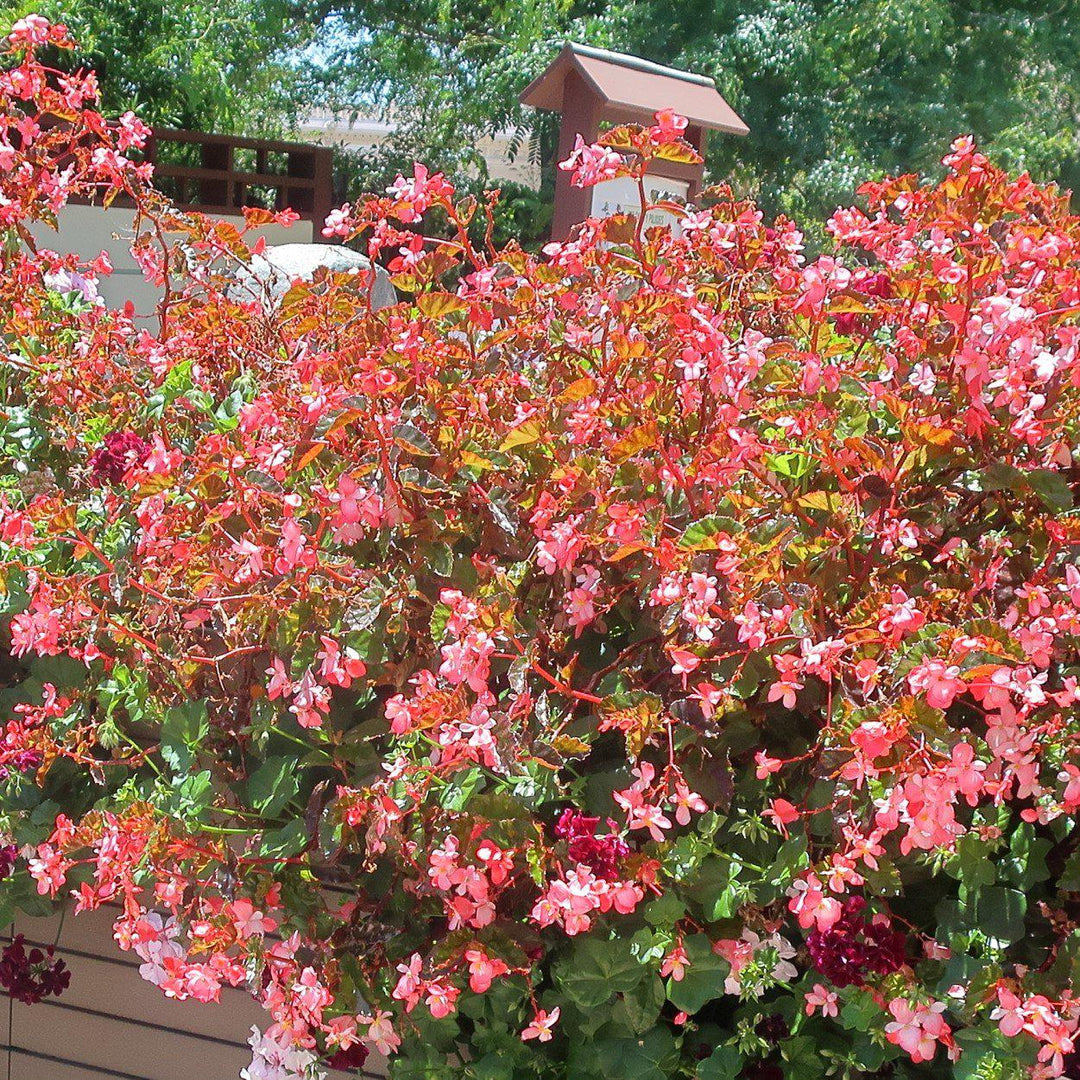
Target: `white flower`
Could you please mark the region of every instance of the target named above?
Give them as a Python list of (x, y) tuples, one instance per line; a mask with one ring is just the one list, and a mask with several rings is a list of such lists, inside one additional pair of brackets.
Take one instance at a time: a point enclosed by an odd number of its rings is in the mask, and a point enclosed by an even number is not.
[(259, 1031), (254, 1025), (249, 1042), (253, 1056), (251, 1065), (240, 1071), (241, 1080), (324, 1080), (326, 1073), (315, 1066), (316, 1056), (312, 1051), (297, 1047), (287, 1041)]

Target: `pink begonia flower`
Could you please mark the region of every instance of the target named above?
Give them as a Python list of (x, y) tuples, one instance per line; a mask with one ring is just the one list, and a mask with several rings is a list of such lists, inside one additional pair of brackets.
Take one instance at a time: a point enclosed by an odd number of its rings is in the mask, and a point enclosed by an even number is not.
[(842, 917), (843, 911), (841, 903), (836, 899), (825, 895), (821, 882), (815, 875), (810, 874), (805, 877), (795, 881), (788, 892), (789, 900), (789, 910), (796, 916), (801, 927), (807, 929), (814, 927), (821, 932), (827, 931)]
[(654, 126), (649, 129), (650, 140), (656, 143), (666, 142), (682, 137), (688, 126), (688, 119), (671, 108), (664, 108), (654, 114)]
[(52, 28), (49, 20), (39, 14), (30, 14), (18, 20), (14, 23), (11, 31), (8, 36), (8, 41), (15, 46), (39, 46), (48, 42)]
[(522, 1032), (521, 1037), (522, 1041), (528, 1041), (534, 1038), (541, 1042), (549, 1042), (553, 1039), (552, 1029), (559, 1019), (561, 1012), (560, 1007), (556, 1007), (549, 1013), (538, 1009), (532, 1021)]
[(899, 1046), (908, 1053), (914, 1063), (919, 1064), (932, 1060), (936, 1054), (938, 1041), (948, 1041), (952, 1031), (942, 1016), (946, 1007), (944, 1003), (936, 1002), (929, 1006), (921, 1005), (914, 1007), (904, 998), (896, 998), (889, 1002), (889, 1011), (895, 1019), (884, 1027), (889, 1042)]
[(864, 695), (868, 695), (874, 688), (879, 680), (880, 668), (876, 661), (866, 657), (855, 665), (854, 673), (860, 684), (860, 689)]
[(571, 180), (572, 186), (584, 188), (617, 177), (625, 164), (621, 156), (609, 148), (594, 144), (588, 144), (579, 133), (570, 156), (558, 164), (559, 169), (574, 173)]
[(348, 647), (343, 650), (335, 640), (325, 635), (320, 635), (321, 649), (316, 655), (316, 660), (321, 661), (319, 676), (326, 684), (347, 689), (351, 686), (353, 679), (360, 678), (366, 674), (366, 665), (355, 651)]
[(820, 1008), (823, 1015), (827, 1017), (836, 1017), (838, 1013), (838, 995), (824, 986), (820, 983), (815, 983), (812, 990), (804, 994), (805, 1000), (805, 1011), (807, 1015), (813, 1015), (816, 1009)]
[(289, 711), (294, 714), (300, 726), (309, 729), (322, 727), (323, 716), (330, 711), (330, 690), (317, 682), (313, 670), (309, 668), (293, 686), (293, 701)]
[(287, 519), (282, 526), (282, 535), (277, 547), (281, 553), (274, 561), (274, 573), (286, 574), (297, 568), (309, 569), (315, 566), (318, 554), (309, 545), (309, 541), (296, 519)]
[(441, 1019), (456, 1011), (456, 1001), (461, 991), (454, 986), (437, 981), (432, 981), (426, 985), (426, 993), (425, 1004), (435, 1019)]
[(263, 912), (256, 909), (251, 901), (247, 899), (240, 899), (233, 902), (228, 906), (238, 938), (244, 940), (253, 937), (261, 937), (268, 933), (272, 933), (277, 927), (277, 921), (267, 917)]
[(711, 719), (715, 713), (717, 707), (723, 699), (724, 694), (721, 689), (707, 682), (700, 682), (691, 696), (692, 699), (697, 701), (705, 720)]
[(663, 978), (669, 976), (676, 982), (680, 982), (684, 978), (686, 970), (691, 966), (686, 953), (681, 943), (670, 950), (665, 956), (661, 966), (660, 974)]
[(725, 994), (739, 995), (750, 989), (761, 989), (760, 972), (756, 975), (753, 984), (748, 981), (744, 983), (743, 972), (764, 949), (775, 954), (776, 961), (771, 970), (772, 978), (779, 982), (790, 982), (798, 975), (797, 968), (789, 961), (797, 955), (794, 946), (779, 934), (774, 933), (763, 939), (760, 935), (745, 927), (738, 939), (720, 939), (713, 944), (712, 951), (727, 960), (731, 967), (724, 983)]
[(36, 855), (28, 860), (28, 871), (36, 883), (36, 888), (39, 895), (54, 895), (66, 882), (66, 870), (69, 864), (65, 858), (48, 843), (43, 843), (37, 848)]
[(977, 805), (981, 793), (985, 784), (984, 774), (987, 768), (987, 763), (976, 759), (974, 749), (969, 743), (963, 742), (956, 745), (952, 750), (950, 763), (946, 771), (949, 778), (956, 786), (958, 793), (964, 795), (969, 805), (973, 807)]
[(327, 1025), (327, 1045), (345, 1051), (356, 1045), (361, 1041), (359, 1036), (357, 1018), (350, 1015), (343, 1015), (332, 1018)]
[(850, 740), (869, 761), (873, 761), (888, 754), (895, 740), (895, 733), (884, 722), (869, 720), (862, 723), (851, 732)]
[(921, 664), (908, 674), (908, 683), (913, 693), (924, 693), (928, 704), (932, 707), (944, 710), (951, 706), (956, 696), (966, 691), (966, 684), (959, 677), (959, 668), (955, 666), (948, 666), (937, 660), (924, 659)]
[(754, 758), (756, 766), (755, 774), (757, 779), (764, 780), (770, 775), (779, 771), (783, 768), (784, 762), (780, 759), (774, 758), (768, 755), (766, 751), (762, 750), (756, 753)]
[(266, 688), (267, 698), (272, 701), (282, 697), (291, 696), (293, 689), (293, 685), (287, 673), (283, 661), (275, 656), (270, 666), (265, 672), (270, 678)]
[(675, 819), (678, 824), (684, 826), (689, 825), (691, 818), (691, 811), (704, 814), (708, 809), (708, 805), (697, 792), (691, 791), (685, 782), (681, 780), (675, 783), (675, 791), (671, 800), (676, 807)]
[(321, 230), (321, 235), (326, 238), (339, 237), (348, 237), (352, 230), (350, 219), (351, 213), (350, 203), (345, 203), (341, 207), (331, 210), (325, 220), (324, 226)]
[(631, 810), (628, 827), (632, 829), (647, 829), (654, 841), (660, 842), (664, 840), (664, 830), (672, 828), (671, 820), (665, 816), (659, 807), (649, 804), (644, 804)]
[(1004, 987), (998, 987), (998, 1004), (991, 1013), (991, 1020), (997, 1021), (1000, 1029), (1003, 1034), (1011, 1038), (1017, 1036), (1024, 1028), (1027, 1018), (1027, 1014), (1023, 1007), (1022, 1001), (1016, 994)]
[(470, 977), (469, 981), (470, 989), (476, 993), (483, 993), (487, 991), (495, 978), (510, 971), (508, 967), (501, 959), (489, 957), (482, 948), (473, 948), (465, 950), (464, 957), (468, 961)]
[(426, 166), (417, 162), (413, 168), (413, 177), (405, 178), (400, 173), (386, 191), (402, 204), (397, 206), (393, 213), (396, 218), (406, 224), (419, 221), (423, 215), (436, 199), (453, 197), (455, 190), (452, 184), (446, 180), (442, 172), (431, 174)]
[(566, 593), (563, 608), (574, 630), (575, 638), (580, 637), (581, 633), (596, 619), (596, 612), (594, 602), (596, 598), (595, 593), (586, 588), (578, 587)]
[(419, 953), (414, 953), (407, 964), (398, 964), (396, 970), (400, 973), (400, 977), (391, 995), (394, 999), (405, 1002), (406, 1012), (411, 1012), (420, 999), (420, 995), (423, 982), (421, 977), (422, 961)]
[(317, 972), (312, 967), (305, 967), (302, 971), (299, 978), (292, 986), (292, 991), (303, 1014), (313, 1022), (319, 1022), (323, 1010), (333, 999), (328, 989), (322, 983)]
[(795, 709), (798, 691), (804, 688), (804, 683), (797, 679), (801, 664), (799, 656), (781, 654), (773, 657), (773, 662), (780, 675), (780, 679), (771, 685), (768, 695), (768, 702), (782, 701), (785, 708)]
[(671, 667), (672, 673), (682, 677), (682, 686), (686, 688), (687, 675), (701, 665), (701, 658), (688, 650), (680, 648), (669, 648), (669, 653), (672, 662)]
[(335, 541), (339, 543), (354, 543), (363, 536), (365, 528), (377, 529), (387, 515), (381, 494), (374, 488), (362, 487), (349, 473), (344, 473), (338, 478), (336, 490), (328, 493), (328, 500), (337, 507), (337, 511), (332, 520)]
[(802, 272), (804, 290), (795, 309), (807, 315), (820, 311), (828, 294), (845, 289), (850, 282), (851, 273), (831, 256), (821, 256), (816, 262), (806, 267)]
[(392, 1014), (387, 1011), (380, 1011), (370, 1020), (367, 1035), (368, 1039), (380, 1054), (388, 1056), (394, 1053), (400, 1045), (401, 1039), (395, 1032), (392, 1025)]
[(769, 809), (763, 811), (762, 817), (770, 818), (785, 837), (788, 835), (787, 826), (800, 818), (800, 813), (796, 807), (787, 800), (781, 798), (772, 800)]
[(905, 636), (916, 633), (926, 623), (925, 615), (918, 609), (917, 602), (908, 596), (903, 589), (897, 587), (892, 590), (891, 603), (885, 604), (881, 609), (877, 627), (890, 643), (896, 644)]
[(542, 538), (537, 546), (536, 561), (548, 576), (553, 575), (560, 570), (567, 571), (572, 570), (577, 559), (585, 547), (585, 538), (578, 529), (579, 519), (574, 519), (554, 523), (542, 532)]
[(296, 1045), (285, 1031), (280, 1030), (280, 1025), (276, 1024), (265, 1034), (253, 1025), (249, 1044), (252, 1049), (252, 1063), (240, 1071), (241, 1080), (300, 1080), (311, 1075), (311, 1069), (318, 1058), (313, 1051)]

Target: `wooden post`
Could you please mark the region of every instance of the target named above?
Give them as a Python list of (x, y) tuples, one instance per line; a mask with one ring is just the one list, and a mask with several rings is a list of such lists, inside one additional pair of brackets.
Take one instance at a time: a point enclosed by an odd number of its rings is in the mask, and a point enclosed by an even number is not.
[[(576, 70), (569, 70), (566, 76), (556, 165), (570, 156), (579, 133), (586, 143), (593, 143), (598, 138), (604, 103), (587, 85), (581, 75)], [(592, 189), (574, 187), (571, 182), (571, 173), (556, 167), (554, 207), (551, 231), (552, 240), (567, 240), (573, 226), (589, 217), (592, 203)]]
[(320, 146), (314, 149), (314, 183), (312, 208), (313, 230), (313, 241), (317, 243), (322, 242), (331, 242), (330, 238), (323, 237), (321, 232), (326, 218), (333, 206), (333, 148)]
[[(704, 157), (706, 131), (699, 125), (688, 125), (683, 137)], [(693, 166), (693, 174), (689, 181), (688, 200), (693, 201), (697, 197), (701, 190), (704, 172), (704, 165)]]
[(226, 208), (230, 208), (234, 205), (235, 193), (231, 189), (233, 166), (233, 145), (227, 142), (203, 142), (200, 148), (201, 168), (217, 170), (223, 175), (219, 178), (202, 179), (199, 184), (199, 199), (201, 204)]

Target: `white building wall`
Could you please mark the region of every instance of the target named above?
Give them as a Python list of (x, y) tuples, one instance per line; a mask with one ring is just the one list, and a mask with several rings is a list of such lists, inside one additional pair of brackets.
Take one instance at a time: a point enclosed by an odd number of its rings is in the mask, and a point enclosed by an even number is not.
[[(302, 119), (299, 126), (304, 140), (315, 144), (357, 150), (371, 149), (385, 142), (394, 131), (393, 123), (362, 115), (355, 116), (315, 110)], [(492, 181), (513, 181), (535, 189), (539, 188), (541, 180), (540, 166), (532, 160), (532, 147), (525, 142), (515, 148), (515, 135), (511, 132), (498, 132), (477, 139), (476, 148), (484, 159), (488, 175)]]
[[(139, 315), (152, 315), (160, 296), (160, 291), (145, 279), (130, 251), (130, 245), (134, 235), (134, 215), (130, 208), (104, 207), (88, 205), (70, 205), (61, 212), (57, 232), (43, 222), (30, 229), (39, 248), (47, 248), (63, 254), (76, 253), (86, 259), (96, 258), (102, 251), (106, 251), (114, 269), (111, 276), (101, 281), (99, 290), (108, 305), (120, 308), (130, 299)], [(264, 236), (268, 245), (288, 243), (312, 243), (314, 233), (312, 222), (302, 219), (289, 228), (272, 225), (250, 234), (250, 243), (254, 243), (257, 236)], [(239, 217), (223, 217), (238, 227), (243, 227), (243, 219)]]

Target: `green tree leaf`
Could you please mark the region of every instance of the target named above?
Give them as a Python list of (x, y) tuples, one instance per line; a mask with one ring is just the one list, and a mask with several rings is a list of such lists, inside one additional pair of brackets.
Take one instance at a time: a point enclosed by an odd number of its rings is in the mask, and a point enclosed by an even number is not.
[(587, 938), (576, 941), (571, 952), (556, 965), (554, 973), (556, 982), (574, 1004), (586, 1010), (609, 1002), (614, 994), (631, 992), (646, 976), (647, 970), (633, 953), (629, 942), (625, 940), (606, 940)]
[(192, 700), (167, 709), (162, 726), (161, 743), (161, 755), (174, 774), (183, 774), (190, 770), (198, 746), (208, 733), (209, 727), (205, 702)]
[(729, 964), (713, 952), (711, 942), (705, 934), (698, 934), (685, 939), (684, 946), (690, 965), (679, 982), (669, 977), (667, 984), (667, 997), (677, 1009), (693, 1014), (697, 1012), (708, 1002), (722, 996), (724, 992), (724, 981), (729, 970)]
[(299, 779), (297, 772), (295, 759), (283, 756), (274, 756), (266, 759), (251, 776), (248, 781), (248, 798), (252, 807), (268, 818), (274, 818), (299, 790)]

